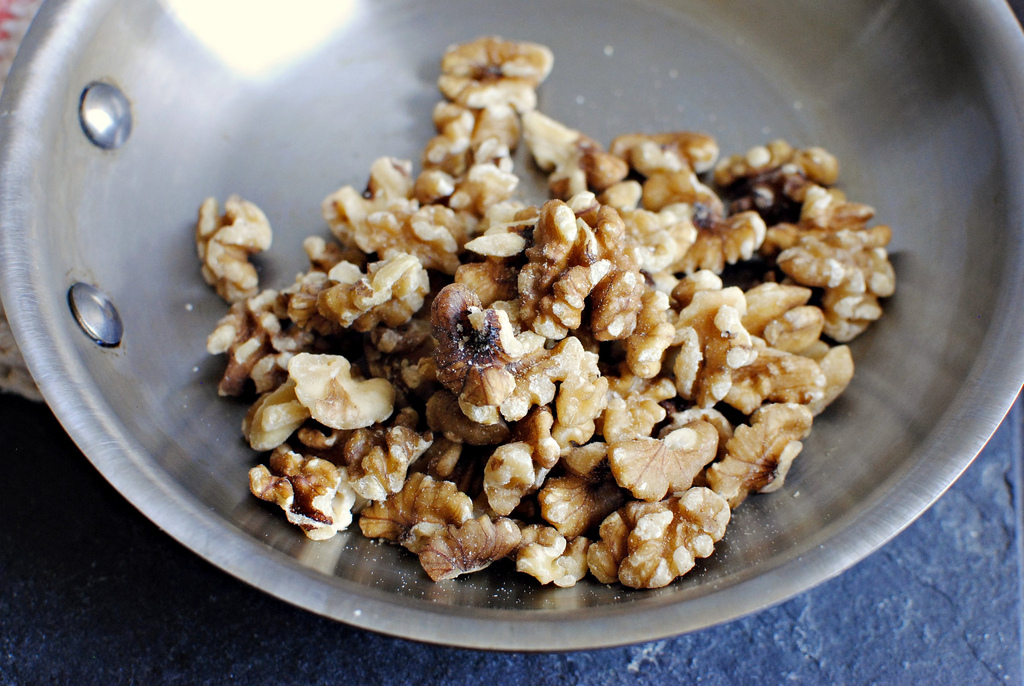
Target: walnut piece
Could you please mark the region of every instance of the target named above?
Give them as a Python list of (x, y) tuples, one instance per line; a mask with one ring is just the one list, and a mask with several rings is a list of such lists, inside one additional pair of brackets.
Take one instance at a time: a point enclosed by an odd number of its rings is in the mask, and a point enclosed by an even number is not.
[(735, 287), (715, 290), (701, 290), (694, 293), (691, 302), (680, 313), (677, 324), (682, 343), (673, 366), (677, 390), (682, 398), (694, 401), (698, 407), (709, 407), (725, 398), (731, 388), (735, 371), (753, 362), (758, 357), (753, 340), (740, 321), (746, 310), (746, 302), (742, 291)]
[(746, 291), (747, 311), (741, 321), (750, 334), (763, 338), (770, 347), (786, 352), (797, 353), (807, 349), (820, 338), (824, 324), (824, 315), (818, 307), (806, 305), (812, 294), (810, 289), (799, 286), (766, 282)]
[(503, 517), (493, 520), (484, 515), (476, 519), (471, 519), (460, 525), (449, 525), (431, 536), (418, 554), (421, 565), (433, 581), (452, 579), (462, 575), (482, 570), (495, 561), (507, 556), (519, 547), (522, 537), (519, 527), (511, 520)]
[(488, 460), (485, 468), (483, 485), (488, 503), (492, 510), (500, 515), (508, 515), (518, 506), (524, 495), (538, 489), (549, 471), (559, 459), (560, 447), (550, 434), (554, 421), (551, 411), (545, 407), (537, 407), (515, 425), (510, 442), (496, 448)]
[(726, 456), (722, 461), (714, 463), (707, 471), (708, 484), (717, 493), (728, 501), (730, 507), (735, 508), (744, 500), (749, 492), (770, 493), (782, 487), (793, 460), (802, 450), (801, 440), (809, 434), (813, 417), (809, 409), (801, 405), (789, 403), (764, 405), (751, 415), (749, 426), (738, 426), (726, 447)]
[(563, 462), (567, 470), (564, 475), (547, 478), (537, 497), (543, 519), (550, 524), (563, 536), (570, 539), (583, 534), (595, 527), (608, 515), (623, 505), (625, 501), (625, 493), (617, 484), (612, 476), (606, 459), (607, 445), (603, 443), (592, 443), (585, 446), (574, 448), (564, 457)]
[(723, 536), (731, 514), (728, 503), (709, 488), (693, 487), (678, 495), (659, 502), (632, 502), (606, 518), (600, 526), (600, 540), (590, 545), (587, 558), (590, 572), (602, 583), (619, 582), (632, 588), (660, 588), (691, 570), (697, 558), (705, 558), (712, 554), (715, 544)]
[(711, 424), (698, 420), (673, 431), (660, 439), (645, 437), (610, 443), (608, 457), (612, 472), (618, 484), (630, 491), (638, 500), (657, 501), (665, 497), (666, 493), (683, 491), (691, 486), (694, 478), (717, 455), (718, 431)]
[(751, 414), (765, 402), (810, 404), (821, 402), (824, 398), (827, 380), (820, 367), (813, 359), (767, 347), (761, 339), (755, 338), (756, 359), (733, 373), (731, 386), (723, 401), (747, 415)]
[(260, 208), (236, 195), (232, 195), (226, 200), (223, 215), (218, 215), (219, 208), (215, 198), (208, 198), (201, 204), (195, 231), (196, 244), (204, 278), (225, 301), (233, 303), (254, 296), (258, 291), (258, 275), (256, 269), (249, 261), (249, 257), (270, 247), (272, 240), (272, 231), (268, 220)]
[(553, 528), (540, 525), (531, 525), (522, 528), (522, 540), (516, 559), (516, 570), (532, 576), (542, 584), (554, 584), (560, 587), (572, 587), (587, 574), (586, 556), (590, 541), (582, 536), (577, 537), (570, 542)]
[(523, 135), (535, 161), (540, 168), (549, 173), (549, 189), (552, 197), (566, 199), (585, 191), (601, 192), (625, 178), (629, 171), (628, 164), (619, 157), (605, 151), (601, 145), (589, 137), (534, 110), (523, 116)]
[(532, 111), (536, 106), (536, 88), (546, 79), (553, 65), (553, 55), (546, 46), (533, 43), (508, 41), (496, 36), (487, 36), (465, 44), (449, 46), (442, 59), (438, 88), (448, 99), (469, 108), (479, 109), (500, 105), (510, 105), (520, 112)]
[(395, 396), (394, 388), (387, 380), (378, 378), (365, 380), (353, 377), (351, 365), (345, 357), (338, 355), (318, 355), (302, 353), (292, 358), (288, 365), (289, 376), (295, 383), (295, 393), (299, 402), (309, 410), (313, 418), (328, 427), (339, 429), (349, 429), (362, 428), (387, 419), (393, 411)]
[(636, 133), (620, 135), (613, 140), (610, 146), (610, 152), (622, 158), (638, 173), (647, 177), (659, 172), (677, 172), (685, 170), (692, 170), (699, 174), (711, 170), (718, 160), (719, 148), (714, 138), (708, 135), (694, 132), (681, 131), (651, 134)]
[(463, 493), (459, 492), (455, 484), (447, 481), (437, 481), (423, 473), (413, 473), (407, 478), (401, 490), (382, 501), (372, 503), (361, 512), (359, 523), (362, 534), (369, 538), (383, 538), (397, 542), (416, 554), (424, 547), (431, 536), (449, 525), (461, 525), (471, 517), (473, 508), (471, 499)]
[(344, 261), (332, 268), (328, 275), (333, 284), (319, 293), (317, 300), (318, 311), (324, 318), (365, 333), (382, 323), (389, 327), (394, 327), (407, 323), (422, 306), (429, 287), (429, 278), (420, 261), (414, 255), (398, 252), (381, 261), (371, 263), (364, 275), (355, 264)]
[(249, 471), (250, 491), (258, 498), (277, 504), (285, 511), (288, 521), (300, 527), (310, 539), (319, 540), (330, 538), (350, 524), (352, 519), (351, 509), (355, 502), (355, 494), (347, 485), (343, 471), (328, 461), (317, 458), (306, 458), (290, 450), (286, 444), (277, 448), (270, 456), (269, 467), (260, 465)]
[(456, 443), (480, 446), (485, 445), (496, 445), (506, 442), (510, 435), (509, 426), (499, 418), (495, 423), (486, 425), (475, 422), (467, 417), (462, 411), (456, 396), (447, 390), (440, 390), (430, 397), (426, 406), (426, 418), (431, 430), (440, 433), (449, 440)]
[(608, 401), (601, 423), (601, 433), (607, 442), (623, 441), (646, 436), (650, 436), (655, 426), (665, 419), (666, 411), (660, 403), (676, 396), (676, 389), (672, 380), (667, 378), (645, 379), (632, 373), (627, 366), (620, 365), (619, 376), (607, 376), (609, 383)]
[(405, 482), (409, 466), (422, 456), (433, 441), (431, 432), (419, 433), (415, 431), (418, 418), (414, 410), (407, 408), (399, 412), (389, 426), (377, 424), (371, 427), (354, 430), (344, 445), (343, 454), (348, 470), (348, 480), (355, 493), (366, 500), (379, 501), (399, 491)]
[(282, 444), (311, 416), (309, 410), (298, 401), (295, 392), (295, 382), (290, 379), (275, 390), (264, 394), (252, 405), (244, 420), (242, 428), (243, 434), (253, 449), (261, 452), (273, 449)]

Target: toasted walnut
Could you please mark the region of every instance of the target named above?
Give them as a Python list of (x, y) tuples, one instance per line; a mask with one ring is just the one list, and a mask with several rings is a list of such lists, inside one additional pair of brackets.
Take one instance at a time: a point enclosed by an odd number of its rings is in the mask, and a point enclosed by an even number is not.
[(251, 255), (269, 248), (272, 240), (271, 227), (264, 213), (254, 204), (234, 195), (226, 201), (223, 214), (218, 216), (218, 204), (215, 198), (208, 198), (201, 204), (195, 234), (198, 255), (201, 261), (203, 278), (215, 288), (218, 294), (227, 302), (237, 302), (255, 295), (258, 291), (258, 275), (256, 269), (248, 260)]
[(807, 235), (800, 238), (797, 244), (779, 254), (777, 259), (779, 268), (798, 284), (823, 288), (824, 333), (839, 342), (846, 342), (856, 337), (883, 314), (878, 298), (891, 296), (895, 286), (895, 274), (885, 249), (892, 235), (888, 226), (879, 225), (867, 230), (842, 230), (821, 235)]
[(334, 284), (319, 293), (317, 301), (318, 310), (321, 315), (345, 327), (351, 327), (358, 331), (365, 332), (382, 323), (393, 328), (408, 322), (423, 305), (425, 296), (429, 290), (429, 279), (426, 271), (416, 256), (398, 252), (383, 260), (370, 264), (365, 275), (353, 263), (341, 262), (327, 274)]
[(319, 236), (308, 236), (302, 243), (303, 249), (309, 260), (312, 271), (326, 273), (337, 264), (343, 261), (347, 261), (362, 267), (366, 261), (366, 254), (356, 248), (346, 247), (335, 241), (327, 241)]
[(323, 215), (334, 234), (342, 244), (360, 249), (366, 253), (374, 253), (385, 259), (395, 253), (405, 252), (415, 255), (425, 268), (435, 269), (452, 275), (459, 265), (458, 253), (467, 236), (467, 217), (447, 207), (434, 204), (422, 207), (412, 198), (413, 188), (410, 162), (391, 158), (380, 158), (371, 165), (370, 181), (364, 193), (350, 186), (345, 186), (326, 198), (322, 205)]
[(725, 458), (708, 468), (707, 477), (710, 487), (729, 502), (730, 507), (735, 508), (752, 492), (766, 493), (775, 491), (782, 487), (793, 460), (802, 450), (801, 440), (809, 434), (813, 418), (811, 412), (804, 406), (790, 403), (765, 405), (751, 415), (749, 426), (739, 426), (727, 445)]
[(519, 527), (512, 520), (502, 517), (494, 521), (485, 515), (475, 519), (471, 519), (460, 525), (449, 525), (431, 536), (418, 554), (422, 567), (433, 581), (451, 579), (486, 568), (493, 562), (507, 556), (519, 547), (522, 537)]
[(484, 471), (484, 489), (490, 507), (499, 515), (508, 515), (518, 506), (522, 496), (539, 488), (548, 472), (558, 460), (561, 448), (551, 436), (551, 428), (554, 421), (551, 411), (546, 407), (537, 407), (516, 424), (509, 443), (499, 446), (490, 457)]
[(473, 507), (471, 499), (450, 482), (438, 481), (422, 473), (413, 473), (407, 478), (401, 490), (382, 501), (372, 503), (361, 512), (359, 523), (362, 533), (369, 538), (383, 538), (399, 543), (414, 553), (418, 553), (430, 537), (448, 525), (460, 525), (471, 517)]
[(752, 338), (742, 325), (741, 319), (746, 309), (746, 302), (742, 292), (736, 286), (718, 290), (703, 290), (695, 292), (690, 303), (681, 311), (677, 325), (682, 343), (673, 366), (677, 390), (682, 398), (693, 401), (700, 407), (709, 407), (726, 397), (732, 385), (732, 380), (736, 370), (753, 362), (757, 355)]
[(348, 479), (353, 490), (361, 497), (373, 501), (379, 501), (400, 490), (405, 482), (409, 466), (423, 455), (434, 439), (430, 432), (416, 433), (417, 413), (408, 407), (397, 414), (389, 426), (377, 424), (372, 427), (354, 430), (345, 443), (343, 451), (345, 463), (348, 468)]
[(641, 269), (649, 274), (665, 271), (670, 272), (684, 271), (682, 261), (697, 238), (698, 231), (691, 220), (691, 207), (684, 204), (673, 204), (662, 208), (658, 213), (642, 209), (628, 209), (619, 211), (627, 230), (629, 240), (641, 247)]
[(685, 170), (677, 172), (660, 172), (652, 175), (643, 182), (642, 198), (643, 208), (657, 213), (670, 205), (685, 204), (691, 207), (691, 219), (698, 226), (708, 222), (709, 218), (720, 219), (725, 216), (724, 204), (712, 189), (702, 183), (693, 171)]
[(518, 273), (514, 265), (504, 260), (489, 258), (482, 262), (474, 262), (461, 265), (455, 273), (455, 283), (465, 286), (479, 297), (482, 307), (489, 307), (496, 301), (505, 301), (515, 299), (518, 295), (517, 285)]
[(626, 340), (626, 358), (631, 371), (642, 378), (652, 378), (660, 373), (665, 352), (673, 342), (676, 329), (668, 320), (667, 313), (670, 308), (669, 298), (666, 294), (646, 287), (641, 300), (641, 306), (637, 314), (636, 327), (633, 334)]
[(833, 347), (826, 346), (822, 354), (815, 354), (809, 355), (818, 362), (821, 371), (825, 378), (825, 387), (821, 398), (806, 405), (813, 415), (818, 415), (830, 404), (842, 394), (852, 379), (854, 372), (854, 365), (852, 355), (848, 346), (842, 345)]
[(632, 168), (645, 177), (660, 172), (676, 172), (690, 169), (698, 173), (703, 173), (712, 169), (717, 161), (719, 153), (718, 145), (713, 137), (700, 133), (682, 131), (676, 132), (649, 134), (637, 133), (620, 135), (613, 140), (610, 147), (610, 152), (626, 160)]
[(762, 340), (755, 338), (756, 359), (741, 368), (734, 371), (730, 388), (723, 401), (748, 416), (765, 402), (807, 404), (820, 402), (824, 396), (827, 381), (817, 362), (807, 357), (777, 350), (766, 346)]
[(696, 559), (712, 555), (715, 543), (723, 537), (731, 513), (727, 502), (711, 490), (694, 486), (679, 495), (660, 502), (632, 502), (605, 519), (600, 528), (601, 541), (595, 541), (588, 549), (588, 564), (590, 572), (602, 583), (619, 582), (632, 588), (659, 588), (667, 585), (693, 568)]
[[(438, 134), (425, 147), (422, 160), (424, 170), (435, 170), (444, 172), (450, 179), (464, 176), (476, 161), (483, 158), (486, 153), (480, 153), (478, 149), (488, 141), (493, 141), (509, 150), (514, 149), (519, 141), (520, 129), (519, 119), (512, 107), (505, 105), (497, 105), (479, 109), (470, 109), (453, 102), (440, 102), (434, 107), (433, 118)], [(438, 197), (449, 196), (453, 189)], [(423, 202), (418, 190), (415, 195)]]
[[(542, 349), (525, 356), (512, 367), (515, 383), (513, 391), (500, 406), (501, 415), (508, 421), (515, 421), (525, 417), (531, 407), (547, 405), (554, 400), (558, 423), (564, 427), (581, 426), (596, 418), (606, 406), (608, 382), (600, 373), (597, 354), (585, 350), (580, 340), (569, 336), (550, 350)], [(555, 382), (562, 382), (556, 390)]]
[(393, 411), (395, 392), (393, 386), (384, 379), (363, 380), (352, 376), (352, 368), (347, 359), (338, 355), (318, 355), (302, 353), (292, 358), (288, 365), (289, 376), (296, 384), (295, 391), (298, 401), (310, 411), (313, 418), (328, 427), (339, 429), (363, 428), (387, 419)]
[(554, 527), (561, 534), (567, 538), (572, 538), (583, 534), (599, 524), (604, 518), (624, 504), (625, 500), (625, 491), (619, 487), (612, 476), (606, 460), (607, 445), (603, 443), (593, 443), (570, 450), (563, 459), (568, 471), (560, 476), (547, 478), (537, 497), (543, 519)]
[(536, 111), (532, 111), (523, 116), (523, 136), (539, 168), (549, 173), (549, 190), (553, 197), (567, 199), (581, 192), (590, 190), (601, 192), (625, 178), (629, 171), (628, 164), (620, 158), (605, 151), (597, 141)]
[(295, 392), (295, 383), (290, 379), (275, 390), (264, 394), (252, 405), (243, 422), (243, 434), (253, 449), (259, 451), (271, 450), (282, 444), (311, 416), (309, 410), (298, 401)]
[(655, 426), (665, 418), (666, 412), (660, 403), (676, 396), (676, 389), (672, 380), (666, 378), (646, 379), (635, 374), (628, 367), (620, 364), (618, 376), (608, 376), (609, 385), (608, 402), (602, 420), (602, 434), (607, 442), (621, 441), (644, 436), (650, 436)]
[(312, 333), (282, 323), (283, 312), (278, 311), (279, 295), (276, 291), (267, 290), (254, 297), (234, 304), (207, 339), (207, 351), (211, 354), (227, 354), (226, 368), (218, 387), (218, 393), (223, 396), (236, 396), (242, 394), (249, 380), (253, 380), (257, 393), (272, 391), (287, 379), (287, 365), (293, 354), (310, 349), (315, 342)]
[(472, 445), (497, 445), (505, 442), (510, 436), (508, 425), (500, 419), (493, 424), (485, 425), (472, 421), (461, 410), (457, 396), (446, 390), (440, 390), (427, 401), (426, 412), (427, 422), (432, 431), (438, 432), (450, 441)]
[(300, 527), (310, 539), (323, 540), (331, 537), (348, 526), (352, 519), (351, 509), (355, 501), (355, 494), (347, 485), (344, 478), (344, 472), (328, 461), (316, 458), (308, 459), (292, 451), (285, 445), (277, 448), (270, 456), (269, 468), (261, 464), (249, 471), (250, 491), (258, 498), (277, 504), (285, 511), (288, 521)]
[(718, 432), (711, 424), (701, 421), (695, 421), (668, 434), (660, 439), (645, 437), (610, 443), (608, 457), (612, 472), (618, 484), (632, 493), (636, 498), (647, 501), (655, 501), (663, 499), (666, 493), (683, 491), (691, 486), (694, 478), (704, 467), (715, 458), (717, 452)]
[(763, 219), (756, 212), (742, 212), (722, 219), (712, 217), (703, 222), (695, 222), (697, 229), (697, 236), (693, 244), (678, 264), (682, 271), (689, 273), (705, 269), (721, 274), (727, 264), (731, 265), (743, 260), (751, 259), (765, 239), (767, 228)]
[(525, 251), (528, 261), (520, 273), (518, 282), (520, 313), (523, 324), (539, 334), (555, 340), (565, 337), (568, 331), (581, 327), (587, 297), (591, 299), (591, 330), (597, 340), (625, 339), (633, 332), (644, 288), (644, 282), (635, 253), (624, 244), (626, 229), (615, 209), (597, 205), (594, 195), (587, 193), (572, 199), (583, 209), (578, 215), (570, 205), (554, 199), (543, 205), (533, 234), (534, 244)]
[(438, 88), (448, 99), (470, 108), (478, 109), (500, 105), (510, 105), (520, 112), (532, 111), (536, 106), (536, 87), (547, 78), (553, 64), (553, 55), (547, 47), (535, 43), (507, 41), (497, 36), (488, 36), (465, 44), (449, 46), (442, 59)]
[(734, 198), (730, 206), (731, 212), (756, 211), (770, 224), (792, 221), (799, 212), (808, 188), (814, 185), (833, 185), (838, 177), (838, 163), (835, 157), (822, 148), (815, 147), (798, 150), (782, 140), (776, 140), (764, 145), (755, 146), (742, 155), (735, 155), (721, 161), (715, 169), (714, 181)]
[(815, 343), (820, 338), (824, 324), (824, 316), (819, 308), (805, 304), (812, 295), (812, 290), (798, 286), (767, 282), (746, 291), (747, 311), (742, 320), (744, 326), (752, 335), (762, 337), (770, 347), (786, 352), (799, 353)]
[(311, 270), (309, 272), (297, 274), (294, 284), (280, 291), (274, 310), (279, 311), (299, 329), (317, 336), (331, 336), (342, 332), (342, 327), (337, 323), (323, 317), (317, 309), (317, 300), (321, 292), (329, 287), (331, 283), (326, 272)]
[(431, 305), (431, 321), (433, 334), (438, 344), (434, 354), (438, 380), (450, 390), (458, 395), (460, 405), (468, 417), (482, 424), (493, 424), (499, 420), (498, 407), (515, 391), (516, 379), (509, 367), (532, 349), (538, 348), (541, 341), (517, 337), (506, 311), (492, 308), (481, 309), (479, 298), (465, 286), (455, 283), (443, 287)]
[(552, 583), (560, 587), (572, 587), (585, 576), (587, 571), (586, 555), (590, 540), (583, 537), (577, 537), (570, 542), (553, 528), (539, 525), (530, 525), (522, 529), (522, 540), (516, 559), (516, 571), (531, 575), (543, 584)]

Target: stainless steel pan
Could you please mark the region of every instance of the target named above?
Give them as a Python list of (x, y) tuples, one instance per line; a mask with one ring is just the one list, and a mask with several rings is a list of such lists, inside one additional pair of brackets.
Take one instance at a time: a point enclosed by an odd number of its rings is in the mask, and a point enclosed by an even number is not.
[[(160, 527), (211, 562), (278, 597), (344, 622), (414, 639), (485, 648), (562, 649), (620, 644), (693, 630), (774, 604), (840, 572), (880, 546), (929, 506), (972, 460), (1010, 406), (1024, 379), (1022, 223), (1024, 163), (1024, 37), (1004, 2), (980, 0), (629, 1), (345, 0), (307, 3), (60, 0), (47, 3), (26, 38), (0, 105), (0, 269), (3, 303), (35, 380), (69, 433), (108, 480)], [(603, 141), (628, 130), (699, 129), (714, 134), (727, 153), (776, 137), (829, 147), (843, 163), (840, 186), (854, 199), (876, 206), (879, 220), (893, 225), (898, 288), (883, 320), (853, 344), (858, 373), (847, 394), (821, 417), (780, 494), (750, 499), (738, 513), (719, 552), (685, 579), (655, 593), (586, 584), (556, 591), (491, 572), (433, 585), (403, 551), (350, 534), (313, 544), (247, 493), (246, 474), (254, 459), (238, 436), (244, 406), (221, 401), (214, 390), (221, 362), (205, 354), (204, 338), (226, 308), (199, 277), (192, 240), (193, 217), (201, 198), (239, 193), (264, 207), (275, 229), (274, 247), (263, 265), (262, 284), (284, 285), (303, 267), (302, 237), (326, 233), (318, 203), (341, 184), (362, 184), (372, 159), (383, 154), (415, 158), (430, 134), (439, 56), (446, 45), (489, 33), (546, 43), (555, 51), (555, 69), (539, 95), (541, 110)], [(108, 112), (117, 128), (126, 110), (132, 121), (119, 147), (101, 148), (86, 135), (79, 117), (83, 90), (99, 81), (124, 94), (128, 109)], [(116, 347), (99, 347), (80, 328), (68, 304), (69, 289), (78, 282), (96, 286), (120, 316), (124, 336)], [(85, 301), (86, 318), (106, 332), (111, 319)]]

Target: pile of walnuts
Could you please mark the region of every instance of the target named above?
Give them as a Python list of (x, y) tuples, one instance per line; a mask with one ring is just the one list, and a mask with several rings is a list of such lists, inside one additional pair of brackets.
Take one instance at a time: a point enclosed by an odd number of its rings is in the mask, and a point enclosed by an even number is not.
[[(196, 235), (203, 275), (232, 306), (208, 340), (209, 352), (227, 356), (221, 395), (258, 394), (242, 425), (246, 440), (267, 458), (250, 472), (251, 493), (280, 507), (311, 539), (327, 539), (357, 518), (362, 534), (395, 542), (415, 553), (432, 580), (450, 579), (506, 558), (542, 583), (570, 587), (590, 573), (600, 582), (655, 589), (688, 572), (723, 537), (732, 511), (750, 494), (779, 490), (817, 415), (843, 391), (854, 374), (848, 342), (882, 315), (879, 299), (893, 294), (894, 273), (886, 252), (890, 228), (870, 223), (874, 211), (837, 191), (838, 161), (821, 148), (797, 149), (780, 140), (722, 160), (712, 137), (690, 132), (621, 135), (606, 150), (599, 142), (536, 111), (536, 90), (552, 68), (552, 54), (543, 46), (487, 37), (446, 50), (438, 86), (445, 97), (433, 110), (438, 135), (427, 143), (416, 175), (411, 161), (383, 157), (373, 163), (365, 189), (346, 186), (324, 199), (323, 214), (336, 240), (306, 239), (311, 268), (282, 290), (259, 290), (251, 255), (270, 246), (271, 228), (259, 207), (233, 196), (221, 212), (212, 198), (202, 204)], [(537, 208), (518, 201), (511, 154), (522, 139), (548, 178), (552, 199)]]

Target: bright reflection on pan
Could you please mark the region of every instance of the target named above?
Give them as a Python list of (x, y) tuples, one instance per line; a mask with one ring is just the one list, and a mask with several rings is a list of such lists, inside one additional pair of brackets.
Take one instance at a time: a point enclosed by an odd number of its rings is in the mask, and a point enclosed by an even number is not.
[(232, 70), (245, 77), (264, 76), (295, 61), (303, 55), (311, 53), (351, 17), (354, 0), (298, 0), (292, 3), (283, 3), (278, 0), (161, 0), (175, 18)]

